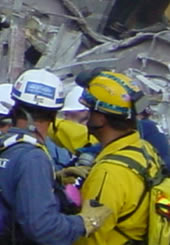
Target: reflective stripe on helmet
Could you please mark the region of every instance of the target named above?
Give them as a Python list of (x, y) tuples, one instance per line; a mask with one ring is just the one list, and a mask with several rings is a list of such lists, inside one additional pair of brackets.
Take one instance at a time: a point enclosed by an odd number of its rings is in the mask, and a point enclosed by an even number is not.
[(113, 105), (103, 102), (99, 100), (94, 96), (91, 94), (86, 90), (84, 90), (80, 99), (80, 102), (83, 103), (90, 108), (92, 108), (97, 111), (105, 112), (109, 112), (121, 115), (129, 115), (131, 113), (131, 109), (125, 107), (121, 107), (119, 106)]

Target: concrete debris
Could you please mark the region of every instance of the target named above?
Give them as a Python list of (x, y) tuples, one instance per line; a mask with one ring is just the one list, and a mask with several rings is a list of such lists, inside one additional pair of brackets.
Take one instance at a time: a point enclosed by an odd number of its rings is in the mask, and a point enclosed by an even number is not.
[[(133, 28), (124, 28), (120, 22), (113, 26), (125, 31), (115, 38), (114, 33), (115, 29), (108, 35), (104, 35), (104, 31), (113, 8), (117, 0), (85, 0), (81, 1), (77, 0), (43, 0), (1, 0), (0, 7), (0, 61), (1, 83), (8, 82), (13, 83), (20, 72), (28, 68), (40, 68), (44, 67), (50, 69), (62, 79), (67, 92), (69, 87), (74, 86), (74, 77), (81, 71), (85, 69), (92, 69), (98, 67), (106, 67), (118, 72), (122, 72), (129, 75), (137, 81), (148, 96), (153, 104), (170, 104), (170, 28), (168, 20), (159, 21), (150, 25), (137, 28), (132, 21), (128, 21)], [(169, 108), (165, 113), (170, 113)]]

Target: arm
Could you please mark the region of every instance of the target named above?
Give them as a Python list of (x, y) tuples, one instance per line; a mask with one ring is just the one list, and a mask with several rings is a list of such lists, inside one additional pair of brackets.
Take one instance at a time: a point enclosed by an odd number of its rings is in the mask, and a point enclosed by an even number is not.
[(93, 167), (87, 179), (83, 185), (82, 192), (83, 199), (88, 199), (86, 198), (95, 199), (96, 199), (97, 196), (99, 202), (105, 204), (110, 208), (111, 208), (114, 214), (115, 215), (111, 217), (111, 224), (112, 230), (115, 225), (117, 221), (120, 211), (122, 208), (124, 204), (125, 199), (124, 199), (126, 191), (126, 186), (124, 186), (121, 180), (123, 176), (120, 174), (124, 175), (124, 172), (118, 174), (118, 172), (121, 167), (115, 165), (107, 164), (102, 163)]
[(16, 193), (16, 216), (17, 222), (21, 225), (22, 229), (28, 238), (31, 239), (40, 244), (47, 244), (51, 245), (56, 244), (68, 245), (70, 244), (81, 235), (83, 235), (84, 231), (84, 226), (81, 217), (77, 216), (67, 216), (60, 213), (60, 204), (58, 198), (54, 194), (52, 189), (53, 185), (52, 175), (50, 163), (47, 156), (42, 151), (38, 149), (34, 149), (23, 156), (24, 157), (20, 160), (19, 169), (17, 169), (17, 177), (18, 181)]
[[(120, 166), (108, 163), (104, 163), (100, 164), (97, 164), (93, 167), (91, 172), (85, 182), (83, 186), (82, 192), (83, 198), (88, 199), (86, 198), (95, 199), (102, 189), (100, 196), (99, 197), (99, 202), (107, 206), (112, 210), (113, 214), (114, 215), (110, 216), (100, 229), (87, 238), (82, 238), (78, 241), (77, 241), (76, 245), (82, 244), (91, 245), (96, 245), (95, 240), (101, 245), (106, 245), (108, 240), (109, 242), (111, 238), (112, 243), (117, 244), (118, 235), (114, 228), (118, 222), (118, 218), (127, 214), (131, 212), (137, 204), (143, 190), (143, 183), (140, 178), (127, 168)], [(120, 235), (119, 239), (119, 243), (124, 244), (127, 239)], [(126, 227), (130, 227), (131, 223), (126, 222)], [(106, 172), (106, 177), (104, 183), (103, 182), (104, 177)]]

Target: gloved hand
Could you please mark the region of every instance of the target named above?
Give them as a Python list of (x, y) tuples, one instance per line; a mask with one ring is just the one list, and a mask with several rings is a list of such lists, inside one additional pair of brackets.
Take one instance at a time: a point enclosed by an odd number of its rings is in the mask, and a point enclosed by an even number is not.
[(109, 216), (112, 214), (112, 210), (109, 208), (105, 206), (100, 204), (95, 206), (91, 206), (90, 201), (91, 203), (91, 200), (87, 200), (83, 203), (81, 212), (77, 215), (80, 215), (83, 219), (86, 231), (86, 237), (87, 237), (93, 232), (97, 230), (104, 222), (107, 218)]
[(81, 177), (85, 179), (88, 175), (91, 168), (87, 166), (75, 166), (77, 167), (72, 167), (64, 168), (61, 170), (56, 172), (56, 178), (60, 179), (62, 184), (66, 185), (67, 184), (71, 184), (75, 183), (75, 179), (78, 177)]

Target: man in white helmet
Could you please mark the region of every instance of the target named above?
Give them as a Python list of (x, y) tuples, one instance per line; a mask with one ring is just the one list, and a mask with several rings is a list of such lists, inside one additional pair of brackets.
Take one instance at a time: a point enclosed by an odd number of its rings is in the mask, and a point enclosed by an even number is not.
[(62, 109), (60, 110), (63, 112), (65, 120), (66, 119), (71, 120), (82, 124), (86, 124), (88, 120), (88, 108), (83, 105), (79, 102), (79, 99), (83, 91), (83, 87), (82, 89), (81, 87), (76, 85), (71, 91), (69, 91), (65, 98), (64, 103), (64, 105)]
[(12, 89), (12, 84), (11, 84), (3, 83), (5, 84), (0, 84), (0, 133), (5, 133), (12, 125), (12, 119), (10, 117), (9, 112), (11, 108), (14, 104), (14, 102), (11, 98), (10, 96)]
[(13, 121), (15, 127), (10, 129), (0, 140), (1, 151), (0, 168), (0, 187), (1, 191), (0, 196), (0, 231), (0, 244), (30, 245), (39, 244), (58, 245), (56, 244), (69, 245), (81, 236), (88, 235), (99, 227), (111, 212), (106, 206), (93, 207), (90, 205), (91, 201), (86, 201), (82, 206), (82, 211), (76, 215), (66, 215), (61, 213), (62, 207), (62, 203), (58, 195), (60, 187), (55, 178), (55, 173), (53, 170), (53, 164), (44, 143), (46, 137), (49, 124), (54, 121), (57, 110), (61, 109), (63, 102), (63, 91), (62, 84), (58, 77), (46, 70), (42, 69), (32, 69), (25, 72), (19, 76), (14, 85), (12, 92), (12, 98), (16, 101), (11, 113)]

